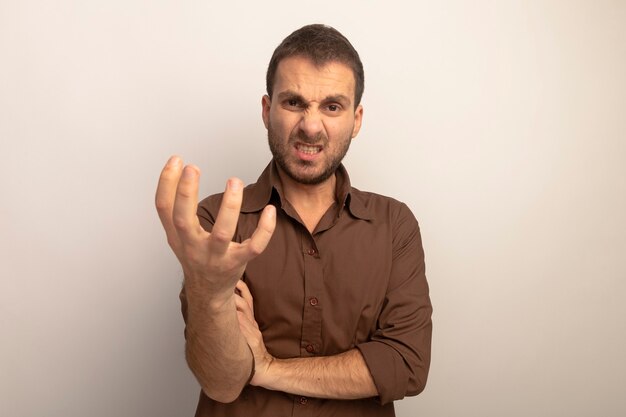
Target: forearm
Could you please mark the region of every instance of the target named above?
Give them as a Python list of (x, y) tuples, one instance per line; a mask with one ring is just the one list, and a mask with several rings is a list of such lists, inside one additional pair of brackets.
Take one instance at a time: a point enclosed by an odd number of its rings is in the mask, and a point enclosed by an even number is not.
[(230, 299), (217, 305), (206, 302), (194, 302), (189, 300), (188, 310), (186, 356), (188, 364), (206, 394), (210, 397), (221, 402), (230, 402), (236, 399), (247, 382), (252, 371), (253, 361), (251, 352), (239, 328), (234, 300)]
[(322, 357), (279, 359), (274, 358), (270, 364), (262, 380), (256, 384), (265, 388), (294, 394), (319, 398), (342, 399), (357, 399), (377, 396), (378, 393), (366, 364), (360, 352), (356, 348), (337, 355)]
[(207, 395), (217, 401), (226, 402), (234, 401), (248, 381), (253, 368), (253, 356), (239, 327), (234, 292), (235, 286), (242, 276), (248, 262), (260, 254), (268, 244), (275, 228), (276, 214), (274, 206), (269, 205), (263, 210), (256, 229), (249, 238), (240, 243), (233, 241), (243, 198), (243, 183), (235, 178), (229, 179), (225, 190), (221, 197), (220, 208), (216, 220), (208, 225), (201, 224), (198, 215), (198, 191), (200, 171), (194, 165), (183, 166), (182, 160), (176, 156), (172, 156), (161, 172), (155, 198), (155, 204), (170, 246), (181, 264), (185, 277), (185, 285), (181, 293), (182, 311), (186, 321), (186, 356), (190, 367)]

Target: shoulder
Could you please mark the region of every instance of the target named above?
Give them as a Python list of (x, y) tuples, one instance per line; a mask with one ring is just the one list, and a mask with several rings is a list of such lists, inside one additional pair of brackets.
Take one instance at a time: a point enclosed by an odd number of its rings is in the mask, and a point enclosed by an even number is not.
[(366, 220), (376, 227), (386, 231), (390, 236), (394, 250), (398, 250), (409, 244), (416, 243), (421, 249), (421, 237), (419, 224), (415, 216), (406, 204), (394, 198), (371, 192), (367, 192), (356, 189), (353, 186), (351, 194), (350, 210), (354, 216)]
[(406, 204), (394, 198), (373, 192), (363, 191), (352, 186), (350, 196), (350, 210), (356, 215), (363, 218), (383, 220), (383, 219), (395, 221), (406, 219), (412, 219), (416, 221), (414, 215)]

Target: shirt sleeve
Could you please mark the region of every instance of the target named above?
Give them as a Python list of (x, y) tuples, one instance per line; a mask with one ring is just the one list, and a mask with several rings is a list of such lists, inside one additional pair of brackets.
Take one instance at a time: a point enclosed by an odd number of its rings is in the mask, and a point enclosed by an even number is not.
[(370, 340), (357, 346), (364, 358), (379, 393), (379, 400), (383, 404), (408, 396), (418, 395), (425, 388), (430, 362), (432, 327), (432, 308), (425, 273), (424, 255), (418, 222), (405, 204), (401, 204), (392, 220), (393, 248), (391, 273), (382, 309), (378, 319), (377, 328)]

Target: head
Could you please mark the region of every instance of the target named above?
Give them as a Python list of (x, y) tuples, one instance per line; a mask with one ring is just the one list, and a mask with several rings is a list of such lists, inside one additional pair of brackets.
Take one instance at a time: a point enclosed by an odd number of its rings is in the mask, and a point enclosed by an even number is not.
[(363, 69), (357, 54), (347, 40), (334, 29), (320, 25), (312, 25), (298, 30), (284, 40), (274, 53), (268, 71), (268, 94), (262, 98), (263, 120), (268, 131), (268, 138), (271, 151), (282, 173), (301, 184), (314, 185), (322, 183), (332, 177), (347, 152), (352, 139), (359, 133), (363, 110), (359, 103), (363, 87)]
[(331, 62), (341, 62), (352, 70), (355, 83), (354, 102), (355, 109), (360, 103), (364, 89), (364, 70), (358, 53), (347, 39), (338, 31), (332, 27), (321, 24), (311, 24), (303, 27), (295, 31), (285, 38), (275, 50), (269, 64), (266, 77), (266, 87), (268, 96), (272, 99), (273, 95), (276, 73), (279, 63), (286, 58), (298, 56), (308, 58), (314, 65), (321, 67)]

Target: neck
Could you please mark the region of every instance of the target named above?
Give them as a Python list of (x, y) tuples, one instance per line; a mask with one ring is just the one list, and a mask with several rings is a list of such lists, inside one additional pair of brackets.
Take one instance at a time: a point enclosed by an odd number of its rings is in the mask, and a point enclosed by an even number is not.
[(326, 208), (335, 201), (336, 176), (334, 174), (322, 183), (316, 184), (303, 184), (296, 181), (284, 172), (282, 168), (278, 167), (278, 173), (282, 184), (285, 197), (292, 205), (303, 205), (312, 207), (319, 206), (324, 206)]
[(300, 183), (294, 180), (278, 166), (278, 173), (282, 184), (284, 196), (294, 208), (304, 222), (306, 227), (312, 232), (319, 221), (324, 214), (335, 201), (336, 176), (334, 174), (322, 183), (313, 185)]

